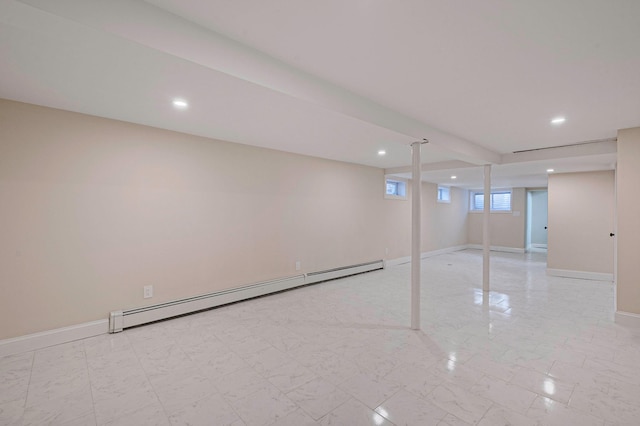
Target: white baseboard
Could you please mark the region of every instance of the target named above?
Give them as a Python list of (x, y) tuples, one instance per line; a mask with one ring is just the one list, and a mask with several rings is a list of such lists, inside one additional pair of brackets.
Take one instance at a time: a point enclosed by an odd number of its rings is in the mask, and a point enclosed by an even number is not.
[(464, 250), (468, 248), (468, 245), (464, 244), (466, 245), (461, 245), (435, 250), (424, 252), (421, 253), (421, 259), (423, 259), (431, 257), (458, 251)]
[[(383, 268), (383, 261), (377, 261), (311, 273), (288, 278), (278, 279), (223, 291), (212, 294), (204, 295), (123, 312), (117, 311), (111, 313), (110, 318), (118, 317), (124, 326), (137, 325), (195, 311), (251, 298), (300, 286)], [(85, 323), (2, 340), (0, 340), (0, 357), (34, 350), (109, 333), (110, 329), (109, 318)], [(122, 331), (122, 324), (119, 329), (110, 331)], [(126, 313), (128, 320), (122, 319)]]
[(56, 345), (108, 333), (109, 321), (106, 319), (71, 326), (17, 337), (8, 339), (0, 340), (0, 357), (8, 355), (26, 352), (44, 348), (50, 346)]
[[(468, 248), (468, 245), (458, 245), (460, 246), (455, 246), (441, 249), (424, 252), (421, 253), (421, 259), (425, 259), (431, 257), (453, 252), (463, 250)], [(384, 262), (386, 268), (403, 264), (410, 263), (411, 261), (411, 256), (407, 256), (398, 258), (386, 260)]]
[(561, 277), (583, 279), (587, 280), (606, 281), (613, 282), (613, 273), (601, 273), (584, 271), (580, 271), (559, 269), (547, 268), (547, 275)]
[(615, 323), (625, 326), (629, 327), (640, 328), (640, 315), (638, 314), (620, 311), (615, 312)]
[[(502, 252), (514, 253), (518, 253), (522, 254), (526, 252), (524, 248), (520, 248), (501, 246), (495, 246), (491, 245), (490, 248), (491, 251)], [(482, 250), (483, 246), (479, 244), (469, 244), (468, 243), (467, 248), (471, 249), (475, 249)]]
[(533, 253), (546, 253), (549, 251), (545, 248), (543, 248), (529, 247), (527, 250), (528, 252)]
[(531, 247), (534, 248), (548, 249), (548, 245), (546, 244), (533, 243), (532, 242)]
[(397, 258), (393, 259), (390, 259), (384, 260), (384, 267), (385, 269), (390, 267), (397, 266), (403, 264), (410, 263), (411, 261), (411, 256), (406, 256), (404, 257)]

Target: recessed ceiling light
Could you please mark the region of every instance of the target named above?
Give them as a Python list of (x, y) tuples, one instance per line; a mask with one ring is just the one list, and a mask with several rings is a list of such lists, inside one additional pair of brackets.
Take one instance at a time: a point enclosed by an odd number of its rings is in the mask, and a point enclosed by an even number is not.
[(551, 124), (559, 125), (560, 124), (564, 123), (566, 120), (566, 118), (564, 117), (557, 117), (551, 120)]
[(550, 168), (546, 170), (548, 172), (546, 173), (550, 173), (554, 172), (554, 169), (553, 168)]
[(174, 99), (172, 103), (173, 103), (173, 106), (177, 109), (184, 109), (188, 108), (188, 104), (186, 100), (182, 99)]
[(457, 179), (457, 176), (453, 175), (452, 174), (451, 179)]
[(383, 156), (386, 155), (386, 151), (384, 150), (379, 150), (378, 153), (379, 156)]

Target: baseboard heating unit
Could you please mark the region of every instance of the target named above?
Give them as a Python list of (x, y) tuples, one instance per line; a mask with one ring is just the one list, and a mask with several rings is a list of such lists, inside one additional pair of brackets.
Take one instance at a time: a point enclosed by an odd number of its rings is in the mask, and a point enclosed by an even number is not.
[(384, 268), (384, 264), (382, 260), (370, 262), (299, 275), (257, 283), (241, 287), (187, 298), (129, 310), (111, 312), (109, 319), (109, 333), (120, 332), (127, 328), (204, 310), (297, 287), (371, 271)]

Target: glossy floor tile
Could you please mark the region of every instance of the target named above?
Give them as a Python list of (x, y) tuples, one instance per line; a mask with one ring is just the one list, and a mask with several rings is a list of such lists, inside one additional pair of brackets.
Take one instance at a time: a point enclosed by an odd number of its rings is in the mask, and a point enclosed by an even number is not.
[(481, 251), (465, 250), (422, 260), (421, 331), (409, 330), (409, 264), (289, 291), (193, 315), (0, 359), (0, 425), (310, 425), (601, 425), (638, 425), (640, 410), (640, 331), (613, 324), (613, 287), (611, 283), (546, 276), (545, 254), (492, 254), (492, 292), (481, 292)]

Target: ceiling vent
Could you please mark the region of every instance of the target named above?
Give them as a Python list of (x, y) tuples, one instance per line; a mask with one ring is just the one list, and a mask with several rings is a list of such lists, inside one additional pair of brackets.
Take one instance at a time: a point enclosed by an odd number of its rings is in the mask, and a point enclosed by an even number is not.
[(617, 142), (617, 138), (607, 138), (609, 139), (591, 140), (593, 141), (580, 142), (572, 144), (561, 145), (557, 146), (540, 148), (530, 149), (525, 150), (513, 151), (514, 154), (530, 152), (548, 150), (570, 147), (584, 146), (585, 145), (602, 143), (607, 142)]

